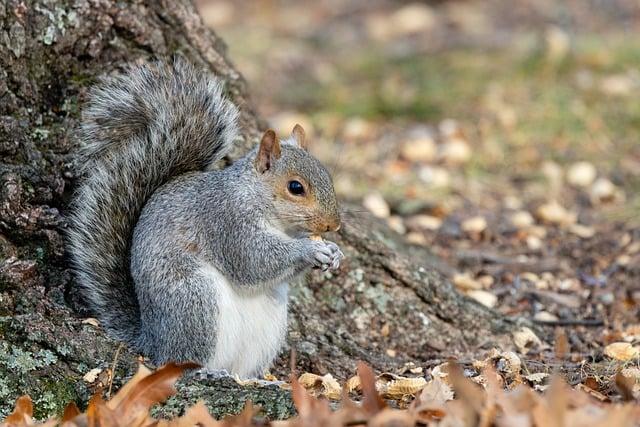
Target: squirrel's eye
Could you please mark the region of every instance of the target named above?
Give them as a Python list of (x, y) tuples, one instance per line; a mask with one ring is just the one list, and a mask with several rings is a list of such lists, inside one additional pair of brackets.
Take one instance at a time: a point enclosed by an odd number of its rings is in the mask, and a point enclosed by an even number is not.
[(288, 182), (288, 190), (291, 194), (296, 195), (303, 195), (305, 191), (303, 186), (300, 182), (296, 180), (293, 180)]

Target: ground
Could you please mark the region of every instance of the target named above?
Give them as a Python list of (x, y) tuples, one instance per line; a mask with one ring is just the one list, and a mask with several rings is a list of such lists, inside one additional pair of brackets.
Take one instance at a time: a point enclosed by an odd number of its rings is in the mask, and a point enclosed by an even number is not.
[[(110, 375), (115, 370), (114, 390), (130, 377), (137, 358), (104, 336), (78, 303), (64, 253), (65, 216), (75, 181), (73, 133), (87, 88), (107, 69), (177, 52), (225, 77), (243, 113), (241, 152), (257, 140), (261, 116), (283, 136), (299, 121), (312, 136), (312, 151), (333, 170), (337, 190), (346, 209), (339, 241), (347, 255), (341, 276), (313, 272), (292, 290), (289, 345), (296, 348), (299, 373), (333, 374), (342, 385), (355, 373), (356, 360), (363, 359), (374, 367), (381, 390), (404, 383), (402, 395), (391, 404), (405, 406), (416, 391), (391, 374), (409, 376), (426, 390), (417, 401), (436, 400), (427, 392), (451, 396), (449, 387), (439, 388), (449, 356), (463, 364), (465, 376), (490, 384), (491, 374), (479, 375), (484, 365), (497, 370), (507, 390), (520, 382), (543, 391), (557, 371), (573, 386), (607, 402), (638, 398), (640, 391), (639, 357), (640, 155), (637, 97), (640, 88), (637, 4), (628, 0), (550, 1), (469, 1), (321, 1), (200, 2), (203, 17), (222, 39), (203, 30), (188, 1), (154, 2), (81, 2), (40, 0), (29, 5), (12, 0), (0, 12), (6, 30), (0, 46), (5, 85), (0, 82), (0, 129), (2, 217), (0, 224), (0, 348), (0, 415), (5, 416), (20, 393), (32, 396), (37, 419), (59, 414), (71, 399), (84, 409), (91, 394), (111, 386)], [(247, 398), (261, 404), (268, 418), (287, 418), (295, 412), (288, 389), (241, 386), (234, 381), (186, 379), (158, 415), (178, 415), (186, 405), (204, 398), (215, 416), (238, 412)], [(462, 381), (450, 375), (457, 398), (452, 404), (484, 412)], [(458, 297), (432, 267), (448, 277), (463, 293), (500, 312), (521, 317), (516, 321), (498, 318), (489, 310)], [(304, 375), (305, 384), (317, 394), (337, 396), (334, 380)], [(290, 348), (286, 348), (272, 371), (280, 379), (288, 379)], [(247, 79), (250, 88), (220, 54), (223, 38), (229, 45), (228, 55)], [(410, 255), (383, 224), (387, 222), (412, 250)], [(252, 93), (261, 115), (255, 116), (244, 94)], [(556, 402), (552, 391), (538, 410)], [(489, 386), (488, 404), (500, 394)], [(526, 390), (523, 399), (541, 403)]]
[[(627, 2), (515, 2), (505, 11), (502, 2), (343, 2), (279, 1), (239, 4), (229, 1), (201, 1), (202, 18), (228, 43), (230, 56), (247, 79), (259, 110), (281, 134), (298, 121), (314, 135), (312, 151), (333, 169), (339, 197), (365, 206), (345, 217), (346, 223), (366, 214), (382, 217), (411, 244), (426, 247), (446, 261), (440, 268), (464, 292), (503, 313), (521, 315), (560, 328), (569, 340), (568, 354), (564, 363), (555, 363), (550, 341), (526, 355), (550, 372), (560, 366), (569, 372), (582, 371), (573, 380), (615, 371), (615, 364), (603, 354), (606, 345), (622, 340), (636, 346), (640, 337), (640, 110), (636, 100), (640, 89), (640, 44), (638, 37), (638, 8)], [(392, 357), (403, 350), (390, 333), (387, 354)]]

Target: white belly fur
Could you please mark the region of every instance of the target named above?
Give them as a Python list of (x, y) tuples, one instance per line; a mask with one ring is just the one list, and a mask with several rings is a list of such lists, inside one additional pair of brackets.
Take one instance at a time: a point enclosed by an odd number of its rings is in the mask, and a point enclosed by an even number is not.
[(287, 327), (287, 301), (288, 283), (277, 285), (271, 292), (252, 295), (240, 295), (217, 269), (207, 264), (203, 269), (203, 273), (210, 278), (217, 294), (218, 315), (215, 353), (205, 368), (213, 370), (224, 369), (243, 378), (259, 375), (269, 366), (281, 348), (284, 341)]

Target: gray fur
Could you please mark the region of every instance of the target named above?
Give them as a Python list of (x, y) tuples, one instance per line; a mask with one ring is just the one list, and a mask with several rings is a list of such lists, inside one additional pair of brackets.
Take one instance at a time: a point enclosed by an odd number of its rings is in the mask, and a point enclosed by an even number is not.
[[(206, 166), (224, 156), (236, 135), (237, 108), (221, 96), (221, 84), (204, 75), (198, 75), (188, 64), (177, 62), (172, 65), (156, 65), (134, 70), (130, 74), (112, 79), (96, 91), (84, 117), (83, 135), (87, 156), (87, 175), (76, 196), (70, 239), (70, 248), (82, 295), (107, 331), (159, 363), (190, 360), (206, 365), (213, 358), (219, 324), (218, 284), (202, 272), (205, 265), (221, 273), (239, 295), (266, 295), (274, 304), (287, 303), (280, 285), (308, 267), (337, 269), (343, 255), (334, 243), (308, 239), (310, 233), (340, 222), (331, 177), (321, 163), (295, 144), (283, 143), (281, 156), (266, 173), (259, 173), (254, 166), (255, 150), (229, 167), (220, 171), (207, 171)], [(288, 201), (279, 199), (274, 191), (274, 180), (293, 172), (308, 182), (317, 207), (302, 209)]]
[(113, 336), (135, 346), (139, 335), (139, 310), (129, 270), (129, 246), (134, 227), (144, 204), (154, 191), (172, 177), (193, 170), (200, 170), (223, 157), (228, 151), (237, 133), (237, 108), (222, 96), (222, 83), (198, 72), (185, 62), (179, 60), (171, 64), (157, 64), (131, 69), (129, 73), (110, 78), (93, 90), (90, 101), (84, 111), (81, 132), (86, 171), (84, 181), (75, 195), (69, 236), (71, 258), (78, 278), (79, 289), (90, 309)]

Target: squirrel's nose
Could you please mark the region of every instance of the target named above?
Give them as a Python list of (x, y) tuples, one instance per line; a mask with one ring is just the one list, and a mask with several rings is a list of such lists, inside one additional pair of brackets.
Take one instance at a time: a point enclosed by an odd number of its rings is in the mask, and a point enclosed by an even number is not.
[(334, 231), (336, 232), (340, 230), (341, 226), (341, 222), (339, 220), (327, 225), (326, 226), (326, 232)]

